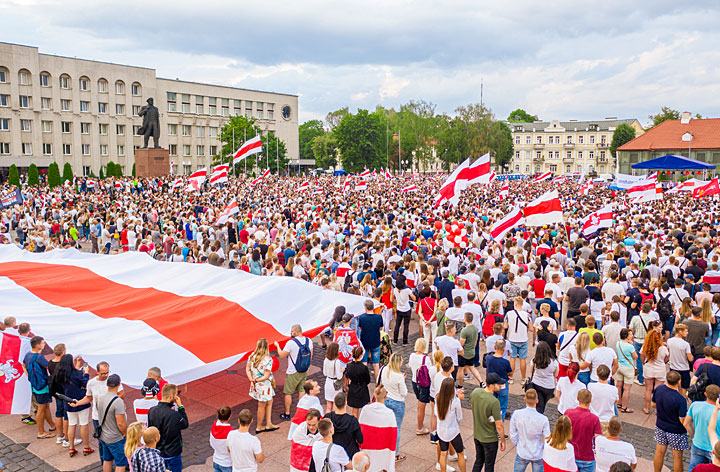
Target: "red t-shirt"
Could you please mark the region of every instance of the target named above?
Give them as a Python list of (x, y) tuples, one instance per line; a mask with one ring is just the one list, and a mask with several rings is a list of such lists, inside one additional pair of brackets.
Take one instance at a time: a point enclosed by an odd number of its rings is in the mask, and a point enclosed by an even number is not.
[(420, 308), (423, 316), (426, 321), (430, 321), (429, 320), (434, 312), (436, 304), (437, 304), (437, 300), (431, 297), (424, 297), (420, 302)]
[(593, 449), (595, 434), (600, 435), (602, 434), (599, 418), (588, 409), (579, 407), (571, 409), (565, 411), (565, 415), (570, 418), (572, 426), (572, 439), (570, 441), (574, 448), (576, 460), (587, 461), (595, 461)]
[(530, 283), (530, 288), (532, 288), (535, 294), (535, 299), (540, 299), (544, 298), (544, 290), (547, 282), (543, 279), (533, 279)]
[(720, 466), (718, 466), (714, 464), (701, 464), (694, 467), (692, 471), (703, 472), (720, 472)]

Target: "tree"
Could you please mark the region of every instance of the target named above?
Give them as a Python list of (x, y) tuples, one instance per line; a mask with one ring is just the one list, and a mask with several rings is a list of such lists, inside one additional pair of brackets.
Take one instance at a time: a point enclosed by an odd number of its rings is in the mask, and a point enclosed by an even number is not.
[(322, 121), (318, 120), (311, 120), (299, 126), (299, 159), (313, 159), (314, 155), (313, 156), (312, 144), (313, 140), (317, 137), (325, 134)]
[(401, 152), (408, 151), (409, 155), (401, 158), (407, 161), (412, 160), (414, 154), (416, 162), (411, 167), (420, 168), (427, 168), (427, 163), (434, 159), (433, 148), (436, 143), (435, 135), (437, 127), (435, 113), (436, 105), (423, 101), (412, 101), (401, 106), (400, 111), (396, 114), (399, 121), (397, 128), (393, 125), (393, 130), (397, 129), (399, 137)]
[(16, 165), (14, 163), (10, 166), (8, 178), (8, 183), (17, 187), (20, 187), (19, 173)]
[(54, 162), (48, 166), (47, 182), (49, 187), (52, 188), (62, 185), (61, 177), (60, 175), (58, 163)]
[(345, 107), (340, 109), (333, 112), (327, 113), (325, 121), (327, 126), (330, 131), (336, 128), (345, 116), (350, 114), (348, 107)]
[(636, 133), (635, 129), (626, 123), (622, 123), (615, 129), (610, 147), (611, 156), (615, 157), (617, 148), (628, 142), (632, 140), (636, 137)]
[(39, 172), (37, 166), (33, 163), (31, 163), (28, 169), (28, 185), (31, 186), (39, 185)]
[(380, 121), (377, 115), (361, 109), (355, 115), (351, 114), (345, 115), (335, 129), (334, 134), (336, 138), (344, 169), (349, 172), (355, 172), (362, 171), (365, 166), (370, 169), (382, 167), (385, 163), (384, 155), (381, 155), (380, 150), (384, 150), (384, 134), (381, 129)]
[(676, 120), (680, 118), (680, 114), (678, 110), (673, 109), (669, 107), (664, 106), (661, 108), (661, 112), (655, 115), (651, 115), (647, 116), (653, 121), (653, 127), (658, 125), (664, 121), (669, 120)]
[(507, 121), (512, 122), (533, 122), (538, 120), (538, 117), (535, 115), (531, 115), (524, 110), (519, 108), (510, 113)]
[[(235, 152), (246, 139), (250, 139), (262, 133), (261, 127), (255, 125), (255, 119), (239, 115), (235, 115), (223, 126), (220, 132), (220, 139), (223, 144), (218, 155), (213, 156), (213, 164), (232, 163), (232, 157)], [(255, 167), (257, 154), (249, 157), (234, 167), (235, 176), (246, 168), (252, 169)]]
[(118, 178), (122, 178), (124, 176), (122, 167), (118, 162), (114, 167), (114, 176)]
[(514, 147), (511, 130), (506, 124), (500, 121), (496, 121), (492, 125), (490, 132), (490, 140), (489, 144), (495, 156), (495, 160), (497, 168), (503, 168), (509, 164), (514, 152)]
[(311, 143), (311, 147), (316, 167), (327, 169), (337, 165), (337, 142), (332, 133), (320, 135), (315, 137)]
[(66, 180), (67, 181), (73, 182), (73, 174), (71, 165), (68, 161), (64, 164), (62, 178), (63, 184)]
[(274, 132), (269, 132), (268, 135), (262, 137), (263, 147), (263, 154), (257, 155), (257, 163), (259, 168), (275, 171), (281, 169), (285, 169), (289, 161), (286, 156), (287, 154), (285, 143), (276, 136)]
[(99, 175), (99, 179), (102, 180), (105, 178), (104, 172), (102, 167), (101, 165)]
[(113, 161), (109, 161), (106, 166), (105, 173), (107, 178), (111, 177), (115, 177), (115, 165)]
[(135, 177), (136, 175), (135, 167), (135, 163), (133, 163), (132, 170), (132, 177)]

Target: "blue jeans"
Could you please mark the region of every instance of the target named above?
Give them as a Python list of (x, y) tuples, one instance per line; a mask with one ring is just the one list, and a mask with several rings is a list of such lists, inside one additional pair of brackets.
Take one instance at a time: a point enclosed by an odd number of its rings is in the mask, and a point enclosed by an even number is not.
[(216, 472), (232, 472), (232, 466), (220, 466), (213, 462), (213, 471)]
[(163, 458), (166, 468), (171, 472), (182, 472), (182, 456), (180, 455), (167, 458)]
[(692, 471), (697, 465), (704, 464), (712, 463), (712, 456), (710, 451), (706, 451), (698, 448), (693, 444), (691, 447), (689, 466), (688, 472), (692, 472)]
[(528, 465), (532, 464), (532, 472), (543, 472), (544, 467), (542, 459), (540, 459), (533, 461), (521, 458), (520, 456), (516, 455), (513, 472), (525, 472)]
[(494, 394), (495, 398), (499, 400), (500, 404), (502, 420), (505, 420), (506, 413), (508, 405), (509, 392), (508, 383), (506, 382), (503, 388)]
[(638, 357), (636, 361), (636, 367), (638, 371), (637, 379), (640, 383), (644, 383), (643, 369), (643, 365), (640, 359), (640, 354), (643, 344), (636, 342), (634, 342), (634, 347)]
[(592, 461), (584, 461), (578, 460), (576, 459), (575, 461), (578, 468), (578, 472), (595, 472), (596, 468), (596, 464), (594, 460)]
[[(103, 462), (104, 462), (102, 457), (103, 457), (103, 442), (98, 440), (98, 455), (100, 460), (101, 466)], [(93, 422), (94, 431), (98, 431), (97, 430), (99, 426), (99, 420), (92, 419), (92, 424)]]
[(387, 397), (385, 401), (385, 406), (392, 410), (395, 416), (397, 425), (397, 430), (396, 447), (395, 454), (398, 455), (399, 453), (399, 441), (401, 426), (403, 419), (405, 411), (405, 403), (403, 402), (393, 400)]
[(586, 371), (588, 372), (579, 372), (577, 376), (577, 379), (581, 382), (587, 386), (590, 382), (590, 375), (591, 375), (590, 371)]

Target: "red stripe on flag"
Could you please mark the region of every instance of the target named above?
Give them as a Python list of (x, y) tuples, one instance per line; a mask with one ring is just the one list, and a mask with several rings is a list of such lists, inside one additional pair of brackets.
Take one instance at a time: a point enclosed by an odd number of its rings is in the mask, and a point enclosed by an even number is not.
[(372, 450), (379, 450), (388, 449), (395, 451), (396, 446), (397, 428), (395, 427), (380, 427), (360, 424), (363, 435), (364, 442), (360, 444), (361, 449)]
[(562, 209), (560, 200), (554, 197), (553, 199), (541, 202), (534, 206), (527, 206), (525, 209), (525, 216), (533, 215), (538, 214), (545, 214), (553, 212), (562, 212)]
[[(135, 288), (114, 282), (87, 269), (73, 266), (27, 262), (0, 263), (0, 275), (7, 277), (48, 303), (81, 312), (88, 311), (103, 319), (118, 318), (143, 321), (168, 339), (191, 352), (206, 363), (230, 357), (246, 351), (253, 351), (259, 338), (274, 340), (288, 339), (271, 325), (255, 317), (241, 306), (222, 297), (201, 295), (197, 296), (182, 296), (152, 288)], [(218, 333), (234, 333), (233, 342), (218, 342)]]
[[(1, 347), (0, 352), (0, 365), (10, 360), (14, 360), (22, 362), (22, 359), (18, 359), (21, 347), (21, 340), (19, 336), (16, 336), (3, 334), (0, 338)], [(4, 378), (0, 385), (0, 414), (11, 414), (15, 387), (15, 381), (6, 382)], [(20, 364), (15, 366), (22, 371)]]
[(135, 412), (136, 415), (140, 414), (141, 415), (145, 415), (149, 413), (149, 409), (136, 409)]

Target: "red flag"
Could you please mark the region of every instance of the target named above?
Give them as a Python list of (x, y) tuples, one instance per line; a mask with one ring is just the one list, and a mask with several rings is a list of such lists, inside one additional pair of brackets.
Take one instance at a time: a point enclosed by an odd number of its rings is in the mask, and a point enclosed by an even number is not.
[(701, 187), (694, 189), (692, 196), (696, 199), (704, 197), (713, 195), (720, 194), (720, 186), (718, 178), (714, 178), (707, 184)]

